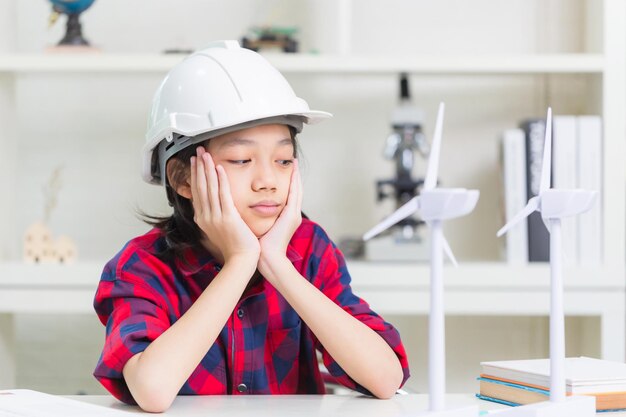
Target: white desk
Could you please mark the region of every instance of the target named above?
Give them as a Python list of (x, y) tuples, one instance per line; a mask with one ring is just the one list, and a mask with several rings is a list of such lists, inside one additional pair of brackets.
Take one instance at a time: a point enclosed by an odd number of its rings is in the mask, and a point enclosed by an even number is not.
[[(164, 415), (169, 416), (220, 416), (237, 417), (241, 416), (270, 417), (290, 417), (339, 416), (344, 417), (353, 416), (366, 417), (407, 416), (426, 409), (428, 405), (428, 396), (424, 394), (413, 394), (409, 395), (397, 395), (389, 400), (380, 400), (364, 396), (342, 395), (229, 396), (179, 396)], [(116, 409), (138, 413), (143, 412), (137, 407), (129, 407), (108, 396), (67, 396), (69, 398)], [(447, 404), (466, 405), (479, 404), (482, 411), (501, 408), (498, 404), (477, 400), (473, 395), (465, 394), (457, 394), (446, 396)]]
[[(424, 394), (413, 394), (409, 395), (397, 395), (389, 400), (381, 400), (360, 396), (321, 395), (277, 396), (179, 396), (168, 411), (161, 415), (195, 417), (193, 416), (264, 417), (328, 417), (337, 416), (380, 417), (411, 416), (427, 408), (428, 396)], [(470, 394), (450, 394), (446, 396), (446, 404), (460, 406), (478, 404), (481, 411), (502, 409), (507, 407), (497, 404), (479, 400)], [(67, 396), (73, 399), (135, 413), (144, 413), (137, 407), (127, 406), (108, 396)], [(610, 417), (625, 417), (626, 413), (611, 413)]]

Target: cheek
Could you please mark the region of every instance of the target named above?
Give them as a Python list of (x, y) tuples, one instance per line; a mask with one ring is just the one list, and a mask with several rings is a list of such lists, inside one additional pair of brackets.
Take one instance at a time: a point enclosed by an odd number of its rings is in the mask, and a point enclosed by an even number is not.
[(284, 174), (279, 177), (279, 187), (278, 185), (280, 195), (285, 198), (287, 197), (289, 193), (290, 183), (291, 173), (287, 174)]
[(230, 190), (233, 201), (237, 209), (241, 212), (242, 208), (246, 207), (246, 189), (247, 189), (245, 180), (237, 176), (230, 176), (230, 174), (228, 178), (229, 180)]

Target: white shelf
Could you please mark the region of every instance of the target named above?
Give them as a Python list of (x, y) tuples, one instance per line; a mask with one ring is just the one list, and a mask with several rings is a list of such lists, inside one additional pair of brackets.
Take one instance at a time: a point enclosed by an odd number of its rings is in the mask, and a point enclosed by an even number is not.
[[(444, 279), (446, 288), (453, 290), (504, 290), (545, 291), (549, 290), (549, 264), (531, 264), (518, 266), (495, 262), (475, 262), (462, 264), (458, 268), (447, 264), (444, 268)], [(37, 265), (18, 262), (8, 262), (0, 263), (0, 291), (8, 289), (56, 289), (69, 288), (96, 289), (105, 262), (90, 261), (67, 265)], [(430, 268), (427, 264), (408, 262), (373, 262), (349, 260), (347, 265), (355, 287), (384, 290), (400, 290), (404, 289), (421, 290), (429, 288)], [(601, 278), (611, 273), (601, 268), (589, 268), (573, 267), (564, 269), (566, 290), (584, 291), (589, 289), (622, 290), (626, 287), (626, 283), (615, 280), (608, 281)]]
[(89, 262), (78, 262), (74, 264), (67, 265), (47, 264), (30, 264), (19, 262), (0, 262), (0, 290), (11, 288), (91, 288), (95, 289), (99, 281), (105, 262), (100, 262), (93, 261)]
[[(554, 73), (595, 74), (603, 72), (605, 64), (603, 56), (598, 54), (492, 55), (479, 56), (459, 55), (386, 56), (382, 55), (356, 55), (352, 56), (299, 54), (281, 54), (275, 53), (265, 55), (278, 69), (286, 73), (327, 73), (383, 74), (403, 72), (422, 74), (535, 74)], [(77, 53), (69, 54), (51, 53), (49, 54), (30, 54), (0, 55), (0, 73), (59, 73), (76, 72), (101, 73), (143, 73), (150, 72), (165, 73), (184, 57), (183, 55), (159, 55), (155, 54), (121, 55), (98, 53)]]
[[(548, 291), (550, 284), (550, 269), (548, 264), (541, 263), (516, 266), (498, 262), (474, 262), (472, 263), (463, 263), (456, 267), (449, 265), (444, 266), (444, 286), (449, 290), (488, 291), (504, 290), (509, 291), (521, 290), (528, 291)], [(347, 265), (354, 285), (363, 288), (384, 290), (389, 289), (428, 289), (430, 280), (430, 268), (427, 264), (415, 263), (391, 263), (356, 261), (349, 261)], [(564, 285), (566, 290), (584, 291), (591, 290), (625, 290), (626, 284), (623, 280), (610, 279), (617, 271), (610, 271), (603, 267), (591, 268), (578, 267), (564, 267)]]
[(75, 314), (93, 314), (93, 300), (104, 263), (97, 262), (79, 263), (72, 265), (31, 265), (17, 262), (0, 263), (0, 313), (39, 313), (48, 314), (52, 313)]

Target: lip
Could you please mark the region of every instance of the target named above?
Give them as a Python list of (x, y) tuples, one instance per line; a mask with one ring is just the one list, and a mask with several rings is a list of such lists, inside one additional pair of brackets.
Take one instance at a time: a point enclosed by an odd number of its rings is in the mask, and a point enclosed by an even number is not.
[(280, 211), (281, 205), (275, 201), (265, 200), (254, 204), (249, 207), (256, 213), (263, 216), (276, 216)]

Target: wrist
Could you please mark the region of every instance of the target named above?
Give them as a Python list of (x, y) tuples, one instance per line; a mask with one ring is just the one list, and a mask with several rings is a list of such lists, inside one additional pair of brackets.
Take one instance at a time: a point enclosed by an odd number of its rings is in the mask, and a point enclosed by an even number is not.
[(238, 254), (229, 257), (225, 259), (223, 268), (235, 267), (250, 272), (250, 277), (256, 270), (259, 259), (259, 256), (254, 254)]
[(261, 250), (261, 253), (259, 255), (259, 259), (261, 260), (274, 262), (289, 261), (286, 254), (286, 250)]
[(290, 260), (283, 254), (268, 254), (262, 253), (258, 263), (258, 269), (263, 276), (271, 282), (275, 282), (279, 277), (285, 275), (285, 272), (290, 268), (294, 268)]

